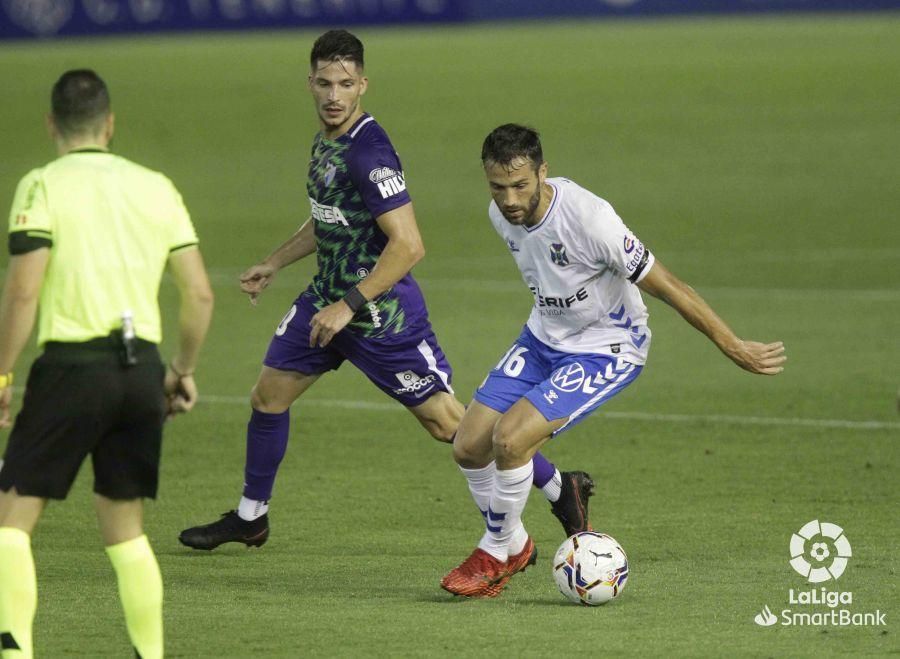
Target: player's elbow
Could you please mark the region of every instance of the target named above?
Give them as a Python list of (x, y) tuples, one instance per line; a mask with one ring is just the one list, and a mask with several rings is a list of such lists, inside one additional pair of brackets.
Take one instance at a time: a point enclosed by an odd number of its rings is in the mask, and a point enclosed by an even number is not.
[(408, 247), (409, 258), (411, 265), (411, 267), (421, 261), (425, 255), (425, 249), (421, 239), (420, 239), (409, 242)]

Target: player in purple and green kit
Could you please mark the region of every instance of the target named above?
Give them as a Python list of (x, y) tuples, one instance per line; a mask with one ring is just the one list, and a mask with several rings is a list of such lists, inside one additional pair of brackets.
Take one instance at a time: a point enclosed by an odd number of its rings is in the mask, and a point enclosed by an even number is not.
[[(252, 414), (248, 425), (244, 491), (238, 507), (213, 523), (184, 530), (179, 537), (183, 545), (206, 550), (234, 540), (252, 546), (261, 546), (269, 538), (268, 507), (278, 467), (286, 450), (289, 432), (289, 408), (322, 374), (338, 368), (346, 359), (362, 371), (377, 387), (409, 409), (435, 439), (451, 443), (464, 412), (451, 387), (451, 368), (432, 331), (422, 293), (409, 271), (425, 255), (400, 161), (384, 129), (359, 106), (369, 80), (363, 75), (363, 45), (355, 36), (341, 29), (324, 33), (312, 47), (309, 86), (322, 127), (313, 143), (307, 185), (312, 215), (280, 248), (241, 275), (241, 287), (254, 303), (280, 269), (315, 252), (319, 271), (278, 325), (251, 396)], [(544, 492), (567, 535), (590, 528), (587, 505), (594, 484), (585, 472), (560, 472), (540, 454), (534, 455), (535, 485)]]

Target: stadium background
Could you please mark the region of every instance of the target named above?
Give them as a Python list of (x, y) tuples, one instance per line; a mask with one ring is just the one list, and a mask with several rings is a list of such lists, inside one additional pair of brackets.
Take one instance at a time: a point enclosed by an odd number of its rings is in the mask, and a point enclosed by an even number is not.
[[(165, 577), (169, 656), (475, 656), (491, 654), (810, 655), (895, 653), (896, 576), (900, 287), (900, 238), (896, 229), (900, 156), (900, 16), (894, 11), (767, 11), (889, 9), (898, 2), (727, 1), (379, 2), (14, 2), (0, 5), (0, 75), (6, 84), (0, 136), (0, 187), (8, 205), (18, 178), (54, 155), (42, 126), (51, 84), (65, 68), (92, 66), (108, 80), (118, 118), (115, 151), (168, 174), (182, 191), (196, 221), (218, 296), (217, 312), (198, 378), (203, 398), (196, 411), (167, 429), (161, 500), (148, 508), (147, 526)], [(388, 130), (403, 160), (429, 254), (416, 271), (464, 400), (517, 334), (530, 306), (529, 295), (484, 213), (488, 198), (477, 156), (483, 135), (498, 123), (517, 120), (540, 128), (552, 174), (566, 176), (606, 197), (663, 262), (697, 288), (742, 336), (787, 343), (788, 371), (772, 380), (742, 374), (668, 308), (649, 301), (654, 345), (646, 372), (632, 389), (546, 450), (564, 468), (586, 468), (600, 483), (591, 518), (623, 544), (632, 562), (632, 577), (622, 599), (597, 610), (568, 606), (554, 590), (548, 562), (561, 536), (540, 495), (533, 495), (525, 518), (542, 554), (537, 567), (516, 578), (497, 602), (454, 601), (436, 586), (441, 575), (465, 556), (479, 535), (479, 521), (448, 452), (349, 367), (321, 381), (293, 412), (294, 433), (273, 500), (273, 539), (259, 552), (231, 546), (206, 555), (181, 548), (176, 532), (234, 506), (240, 487), (248, 393), (272, 329), (313, 270), (309, 262), (282, 272), (257, 309), (251, 308), (235, 287), (237, 274), (283, 240), (306, 215), (305, 158), (317, 123), (304, 87), (309, 47), (323, 25), (351, 25), (366, 43), (370, 90), (363, 103)], [(85, 468), (67, 505), (52, 505), (34, 537), (40, 601), (34, 633), (39, 656), (123, 657), (129, 650), (113, 582), (89, 509), (90, 469)], [(787, 605), (787, 590), (809, 587), (788, 565), (789, 535), (813, 518), (842, 524), (854, 548), (849, 568), (832, 588), (853, 591), (852, 611), (887, 610), (889, 628), (760, 628), (752, 617), (762, 609), (824, 610)], [(175, 295), (168, 282), (160, 293), (172, 338)], [(179, 22), (186, 10), (207, 10), (200, 21)], [(35, 351), (32, 345), (17, 367), (21, 376)]]

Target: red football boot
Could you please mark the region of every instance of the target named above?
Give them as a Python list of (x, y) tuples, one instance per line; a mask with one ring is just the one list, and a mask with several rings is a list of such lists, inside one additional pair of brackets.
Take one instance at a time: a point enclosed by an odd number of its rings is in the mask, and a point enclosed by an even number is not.
[(493, 597), (499, 594), (502, 587), (498, 588), (494, 584), (506, 576), (506, 563), (500, 561), (481, 549), (477, 547), (469, 557), (458, 566), (449, 572), (441, 581), (441, 587), (451, 593), (466, 597)]
[[(509, 556), (506, 565), (506, 572), (492, 587), (498, 595), (515, 573), (524, 572), (527, 567), (535, 564), (537, 559), (537, 550), (531, 537), (529, 535), (523, 549), (517, 554)], [(485, 595), (491, 597), (497, 595)]]

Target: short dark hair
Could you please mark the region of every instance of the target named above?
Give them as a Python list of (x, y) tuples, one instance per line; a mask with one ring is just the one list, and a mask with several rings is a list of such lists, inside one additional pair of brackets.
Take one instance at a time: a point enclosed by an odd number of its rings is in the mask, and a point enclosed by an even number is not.
[(110, 110), (110, 98), (106, 83), (92, 70), (84, 69), (66, 71), (53, 86), (51, 97), (51, 112), (58, 130), (65, 135), (73, 135), (93, 129), (98, 120), (107, 116)]
[(356, 63), (359, 69), (364, 69), (364, 48), (362, 43), (354, 34), (342, 29), (336, 29), (324, 33), (314, 43), (310, 56), (310, 65), (314, 70), (317, 61), (329, 61), (348, 60)]
[(496, 128), (485, 138), (482, 149), (481, 158), (483, 164), (492, 163), (507, 166), (520, 157), (530, 159), (536, 171), (543, 162), (543, 156), (539, 133), (533, 128), (517, 124), (503, 124)]

